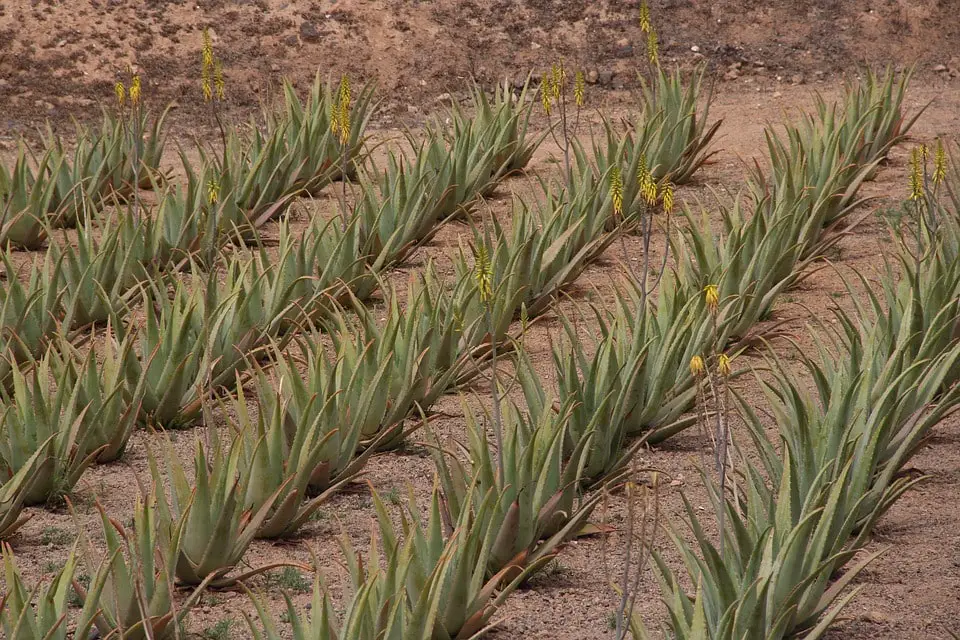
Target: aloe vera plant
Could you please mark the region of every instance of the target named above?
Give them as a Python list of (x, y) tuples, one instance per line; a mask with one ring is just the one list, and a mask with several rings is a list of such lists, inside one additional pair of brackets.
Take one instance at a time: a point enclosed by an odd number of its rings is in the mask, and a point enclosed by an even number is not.
[(764, 199), (753, 203), (753, 214), (747, 218), (743, 210), (750, 206), (738, 198), (730, 208), (720, 207), (723, 227), (720, 237), (714, 236), (706, 211), (698, 221), (688, 209), (684, 215), (689, 224), (674, 245), (674, 255), (678, 256), (679, 281), (690, 290), (687, 295), (692, 297), (710, 284), (717, 286), (720, 299), (724, 301), (723, 312), (716, 320), (721, 334), (718, 338), (723, 345), (745, 337), (762, 321), (768, 318), (778, 297), (810, 274), (809, 266), (841, 238), (837, 234), (808, 245), (804, 243), (810, 219), (803, 204), (780, 199), (775, 202)]
[(61, 302), (65, 311), (65, 324), (72, 328), (82, 327), (105, 322), (109, 319), (122, 317), (130, 309), (129, 297), (137, 281), (138, 268), (129, 249), (121, 247), (119, 227), (108, 228), (100, 240), (96, 239), (97, 231), (90, 219), (78, 226), (77, 245), (52, 243), (49, 252), (53, 260), (60, 264), (60, 279)]
[(178, 286), (170, 300), (164, 292), (146, 290), (144, 296), (145, 325), (138, 334), (138, 351), (129, 353), (124, 365), (124, 373), (131, 387), (144, 385), (141, 416), (144, 421), (164, 428), (185, 426), (195, 420), (200, 414), (208, 364), (205, 358), (208, 354), (202, 319), (203, 310), (197, 292), (188, 292), (184, 286)]
[(468, 131), (480, 138), (484, 147), (494, 150), (492, 163), (497, 169), (493, 179), (498, 182), (502, 177), (524, 169), (548, 132), (534, 135), (528, 131), (533, 102), (530, 97), (530, 80), (529, 76), (516, 97), (508, 82), (499, 83), (493, 91), (492, 101), (476, 82), (471, 90), (470, 115), (455, 102), (452, 103), (451, 114), (455, 138), (466, 135)]
[(376, 108), (374, 84), (363, 86), (358, 95), (349, 106), (349, 136), (345, 143), (341, 142), (338, 135), (333, 129), (331, 111), (336, 101), (337, 86), (321, 79), (318, 71), (306, 99), (301, 101), (290, 81), (284, 81), (283, 87), (284, 105), (279, 111), (266, 113), (267, 131), (282, 131), (290, 163), (294, 170), (293, 183), (308, 193), (317, 194), (327, 183), (341, 178), (343, 145), (346, 149), (348, 180), (356, 176), (356, 167), (363, 156), (362, 152), (368, 123)]
[(56, 345), (56, 350), (51, 350), (54, 375), (59, 384), (77, 396), (77, 407), (83, 408), (80, 430), (84, 435), (84, 452), (97, 452), (96, 462), (101, 463), (113, 462), (123, 455), (128, 441), (140, 419), (140, 410), (146, 388), (147, 378), (143, 377), (135, 383), (127, 379), (125, 367), (132, 355), (135, 344), (135, 331), (115, 331), (109, 323), (105, 335), (100, 339), (91, 331), (90, 347), (84, 355), (75, 347), (64, 341)]
[[(396, 530), (379, 496), (374, 493), (380, 531), (379, 542), (375, 534), (365, 563), (344, 536), (341, 541), (353, 586), (353, 594), (339, 622), (320, 579), (315, 584), (310, 618), (300, 613), (288, 598), (288, 615), (296, 639), (375, 638), (464, 640), (476, 637), (488, 627), (490, 619), (509, 594), (538, 566), (534, 564), (510, 581), (506, 571), (487, 578), (486, 563), (493, 539), (481, 527), (472, 527), (474, 508), (467, 503), (454, 529), (447, 529), (442, 519), (439, 492), (434, 490), (428, 520), (424, 523), (414, 503), (402, 514), (401, 532)], [(258, 640), (277, 640), (281, 638), (276, 621), (259, 598), (253, 596), (260, 622), (247, 619), (252, 635)], [(491, 493), (477, 511), (485, 512), (493, 498)]]
[(258, 376), (258, 410), (255, 419), (250, 416), (242, 387), (238, 387), (238, 399), (234, 406), (238, 417), (232, 428), (240, 435), (243, 450), (242, 473), (247, 491), (243, 503), (253, 512), (278, 491), (273, 508), (258, 529), (257, 537), (276, 538), (293, 534), (337, 491), (360, 474), (376, 447), (358, 453), (362, 430), (380, 387), (380, 380), (363, 380), (345, 375), (340, 369), (341, 362), (330, 363), (322, 356), (306, 351), (307, 356), (316, 359), (308, 364), (308, 373), (300, 374), (292, 357), (277, 354), (278, 365), (274, 378), (261, 371)]
[(39, 583), (31, 589), (27, 587), (17, 566), (12, 549), (4, 542), (0, 548), (4, 566), (5, 591), (0, 603), (0, 628), (8, 640), (67, 640), (69, 629), (67, 618), (70, 583), (76, 569), (76, 557), (72, 552), (62, 567), (46, 585)]
[(573, 399), (564, 439), (566, 452), (573, 453), (585, 439), (589, 443), (584, 454), (582, 477), (585, 483), (599, 484), (616, 479), (626, 467), (635, 451), (643, 444), (641, 439), (627, 446), (626, 416), (631, 407), (628, 393), (634, 382), (644, 354), (626, 361), (620, 361), (616, 348), (614, 331), (608, 331), (596, 342), (593, 357), (588, 356), (575, 329), (570, 328), (571, 339), (553, 348), (553, 368), (558, 388), (556, 394), (550, 392), (534, 369), (528, 358), (521, 356), (519, 360), (518, 377), (531, 418), (538, 423), (554, 410), (550, 398), (557, 396)]
[(3, 482), (0, 486), (0, 540), (8, 539), (24, 524), (29, 520), (31, 516), (22, 514), (22, 509), (35, 481), (43, 478), (51, 464), (46, 447), (41, 447), (14, 473), (4, 474)]
[(55, 172), (57, 167), (51, 166), (56, 160), (52, 151), (47, 151), (37, 160), (27, 152), (25, 146), (21, 144), (12, 170), (8, 171), (5, 166), (0, 166), (0, 245), (4, 246), (11, 245), (18, 248), (33, 250), (41, 248), (49, 233), (48, 229), (53, 207), (54, 189), (55, 183), (46, 177), (51, 170)]
[[(864, 77), (846, 84), (839, 127), (846, 157), (861, 165), (868, 165), (885, 158), (890, 149), (904, 140), (912, 127), (925, 110), (925, 106), (908, 116), (904, 109), (904, 98), (913, 73), (912, 69), (903, 72), (898, 81), (894, 71), (888, 67), (882, 76), (868, 68), (863, 71)], [(822, 122), (835, 117), (827, 103), (818, 96), (817, 101), (817, 113)]]
[[(632, 123), (633, 131), (626, 134), (621, 144), (624, 166), (636, 166), (641, 155), (656, 181), (665, 179), (677, 184), (687, 183), (696, 171), (716, 152), (709, 152), (710, 144), (721, 124), (721, 119), (708, 125), (712, 92), (708, 92), (701, 110), (700, 102), (706, 70), (705, 65), (697, 69), (685, 84), (679, 68), (669, 73), (656, 66), (654, 82), (650, 84), (642, 77), (641, 113)], [(612, 134), (608, 128), (608, 138)]]
[[(471, 462), (464, 464), (450, 448), (434, 450), (444, 498), (442, 505), (450, 522), (459, 521), (469, 491), (474, 492), (473, 507), (480, 506), (486, 491), (492, 491), (500, 497), (485, 514), (489, 520), (473, 525), (492, 532), (496, 540), (488, 557), (488, 575), (495, 575), (505, 568), (511, 568), (519, 574), (527, 565), (541, 565), (541, 559), (555, 557), (563, 543), (577, 535), (602, 497), (600, 492), (587, 499), (579, 493), (593, 431), (583, 434), (569, 453), (564, 448), (569, 438), (567, 422), (574, 410), (572, 399), (564, 403), (556, 412), (542, 411), (536, 423), (513, 403), (502, 402), (503, 451), (498, 452), (500, 462), (496, 461), (484, 428), (472, 411), (464, 405), (469, 443), (465, 450)], [(487, 414), (484, 423), (491, 422)]]
[(358, 217), (364, 238), (363, 252), (374, 271), (380, 271), (403, 260), (416, 248), (429, 240), (441, 227), (442, 221), (437, 203), (443, 199), (447, 186), (424, 157), (422, 153), (417, 153), (414, 162), (403, 155), (389, 154), (386, 165), (382, 171), (371, 163), (366, 178), (360, 182), (361, 193), (353, 215)]
[(10, 477), (26, 466), (32, 465), (35, 454), (42, 451), (39, 470), (24, 498), (24, 505), (40, 504), (70, 492), (86, 468), (94, 462), (101, 452), (101, 448), (92, 448), (88, 425), (82, 420), (87, 408), (80, 406), (78, 388), (62, 383), (54, 384), (51, 350), (28, 371), (23, 373), (18, 366), (12, 370), (12, 391), (0, 388), (2, 436), (0, 440), (0, 473)]
[(165, 143), (163, 128), (166, 111), (158, 115), (148, 128), (149, 113), (140, 109), (138, 124), (105, 111), (99, 132), (78, 125), (76, 140), (72, 152), (68, 151), (63, 141), (48, 128), (43, 145), (54, 154), (55, 162), (49, 178), (56, 186), (50, 208), (57, 213), (56, 224), (69, 228), (83, 222), (113, 196), (124, 200), (138, 187), (147, 187), (158, 170)]
[[(843, 593), (853, 580), (879, 553), (870, 555), (838, 576), (837, 572), (858, 553), (856, 548), (844, 547), (833, 554), (837, 540), (844, 541), (855, 525), (836, 505), (850, 496), (846, 480), (847, 460), (840, 456), (833, 463), (838, 472), (816, 492), (798, 500), (786, 471), (779, 486), (767, 487), (759, 470), (749, 461), (744, 461), (745, 480), (740, 505), (719, 494), (718, 488), (705, 477), (715, 513), (723, 509), (727, 524), (720, 534), (725, 542), (718, 547), (706, 534), (695, 508), (684, 500), (685, 517), (695, 540), (690, 544), (673, 526), (668, 529), (672, 541), (681, 555), (688, 576), (696, 586), (696, 594), (691, 598), (676, 572), (655, 550), (653, 554), (661, 579), (661, 591), (670, 616), (664, 636), (685, 639), (762, 637), (767, 638), (803, 637), (813, 639), (820, 638), (858, 589)], [(632, 636), (638, 640), (651, 637), (638, 616), (634, 614), (631, 625)], [(785, 469), (791, 468), (791, 453), (785, 452), (783, 462)]]
[(73, 579), (73, 588), (83, 604), (77, 623), (76, 637), (90, 637), (90, 630), (95, 628), (100, 637), (128, 640), (162, 640), (176, 636), (175, 628), (183, 622), (204, 591), (206, 584), (201, 582), (184, 600), (175, 602), (173, 583), (182, 532), (179, 528), (164, 531), (157, 510), (157, 499), (154, 491), (151, 495), (137, 497), (131, 525), (125, 526), (109, 516), (103, 506), (97, 503), (105, 546), (105, 552), (98, 552), (81, 526), (77, 522), (82, 563), (92, 578), (88, 587)]
[(6, 378), (12, 363), (27, 361), (42, 354), (49, 339), (57, 329), (61, 318), (61, 297), (57, 287), (61, 265), (48, 254), (42, 263), (39, 259), (32, 262), (25, 285), (20, 279), (20, 275), (6, 252), (0, 256), (6, 276), (6, 283), (0, 286), (0, 343), (5, 357), (0, 358), (0, 378)]
[[(158, 496), (157, 513), (160, 527), (182, 531), (175, 567), (175, 577), (179, 583), (192, 586), (208, 585), (218, 587), (231, 585), (286, 563), (263, 566), (238, 575), (231, 575), (280, 496), (279, 490), (264, 499), (254, 512), (249, 511), (244, 503), (255, 478), (241, 473), (243, 448), (235, 435), (228, 450), (220, 443), (218, 435), (208, 421), (212, 443), (205, 447), (201, 437), (196, 438), (193, 463), (193, 483), (189, 481), (186, 469), (168, 439), (163, 444), (163, 461), (170, 479), (169, 499), (164, 495)], [(163, 486), (159, 460), (151, 453), (150, 464), (155, 486)]]

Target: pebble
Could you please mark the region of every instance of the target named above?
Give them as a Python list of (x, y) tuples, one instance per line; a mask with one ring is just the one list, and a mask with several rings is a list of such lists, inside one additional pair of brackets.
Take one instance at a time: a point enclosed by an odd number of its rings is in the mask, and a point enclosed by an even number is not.
[(933, 69), (934, 72), (946, 72), (948, 71), (948, 67), (946, 65), (942, 64), (937, 64)]
[(597, 84), (599, 77), (599, 72), (595, 69), (591, 69), (586, 75), (585, 79), (588, 84)]
[(604, 70), (599, 72), (598, 80), (601, 85), (608, 85), (613, 81), (614, 73), (610, 70)]
[(321, 34), (316, 24), (310, 21), (304, 21), (300, 26), (299, 30), (301, 39), (308, 42), (311, 42), (320, 40)]
[(795, 85), (799, 85), (804, 84), (804, 76), (801, 74), (794, 74), (791, 78), (791, 82)]
[(435, 102), (440, 103), (449, 101), (451, 98), (451, 94), (449, 93), (442, 93), (436, 97)]
[(690, 50), (695, 53), (699, 53), (701, 50), (701, 49), (698, 45), (695, 45), (691, 46)]

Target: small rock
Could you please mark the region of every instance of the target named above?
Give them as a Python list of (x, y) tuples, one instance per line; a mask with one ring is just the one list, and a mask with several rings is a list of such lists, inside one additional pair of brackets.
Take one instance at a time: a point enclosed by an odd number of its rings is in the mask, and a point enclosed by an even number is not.
[(299, 43), (298, 37), (294, 34), (288, 34), (284, 39), (284, 43), (289, 47), (296, 47)]
[(585, 79), (587, 83), (592, 85), (598, 83), (599, 75), (596, 69), (590, 69), (586, 75)]
[(690, 50), (695, 53), (699, 53), (701, 50), (701, 49), (698, 45), (695, 45), (691, 46)]
[(53, 104), (47, 101), (40, 99), (34, 101), (34, 107), (42, 108), (48, 111), (52, 111), (55, 108)]
[(821, 80), (825, 77), (826, 73), (822, 70), (818, 70), (814, 72), (814, 74), (817, 79), (821, 79)]
[(801, 74), (794, 74), (791, 78), (791, 83), (795, 85), (799, 85), (804, 84), (804, 76)]
[(934, 72), (946, 72), (948, 71), (948, 67), (946, 65), (942, 64), (937, 64), (933, 69)]
[(758, 60), (753, 62), (753, 66), (760, 68), (765, 67), (765, 62), (761, 60)]
[(730, 81), (735, 80), (740, 77), (739, 71), (735, 69), (731, 69), (724, 74), (724, 79)]
[(203, 613), (208, 614), (212, 612), (212, 608), (208, 605), (207, 606), (203, 606), (202, 609)]
[(276, 63), (271, 63), (270, 67), (270, 71), (273, 73), (277, 73), (281, 70), (280, 69), (279, 65)]
[(609, 70), (604, 70), (599, 72), (598, 80), (601, 85), (607, 86), (611, 84), (613, 80), (614, 75), (613, 71)]
[(67, 43), (68, 42), (64, 39), (62, 40), (61, 40), (57, 43), (57, 47), (60, 48), (64, 47)]
[(413, 105), (407, 105), (407, 110), (409, 114), (416, 114), (419, 112), (419, 108), (417, 106)]
[(954, 68), (950, 68), (949, 72), (949, 76), (952, 78), (956, 78), (956, 77), (960, 76), (960, 71)]
[(316, 24), (310, 21), (304, 21), (300, 26), (299, 30), (301, 39), (308, 42), (314, 42), (320, 40), (321, 34)]
[(450, 101), (451, 97), (451, 93), (443, 93), (439, 95), (438, 95), (435, 100), (436, 103), (441, 103)]
[(535, 50), (539, 50), (541, 47), (541, 45), (539, 43), (535, 42), (531, 42), (531, 48)]
[(775, 91), (772, 95), (773, 98), (778, 98), (782, 97), (782, 93), (778, 91), (776, 93)]
[(624, 37), (617, 40), (616, 45), (621, 48), (626, 47), (630, 45), (630, 41), (629, 39)]
[(742, 68), (742, 62), (737, 61), (737, 62), (732, 63), (728, 66), (728, 70), (732, 71), (739, 70)]
[(891, 620), (890, 616), (881, 611), (876, 610), (870, 610), (861, 617), (866, 621), (878, 624), (888, 624)]

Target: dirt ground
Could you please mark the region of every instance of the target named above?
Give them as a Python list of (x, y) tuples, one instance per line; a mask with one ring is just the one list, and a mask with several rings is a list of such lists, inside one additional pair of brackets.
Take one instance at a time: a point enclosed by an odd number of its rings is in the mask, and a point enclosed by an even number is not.
[[(243, 0), (202, 2), (102, 0), (0, 2), (0, 143), (6, 146), (47, 119), (63, 128), (71, 118), (90, 119), (131, 67), (142, 73), (153, 105), (175, 100), (174, 137), (184, 140), (203, 129), (198, 96), (200, 29), (209, 25), (226, 71), (231, 119), (245, 119), (272, 98), (281, 75), (303, 85), (317, 72), (377, 81), (383, 104), (371, 127), (377, 140), (390, 139), (404, 126), (414, 127), (439, 108), (438, 95), (463, 93), (471, 75), (485, 85), (539, 73), (559, 56), (597, 75), (588, 89), (588, 103), (610, 119), (628, 115), (644, 50), (636, 25), (637, 2), (538, 0), (357, 0), (298, 2)], [(711, 118), (722, 118), (717, 154), (677, 196), (680, 203), (714, 212), (743, 186), (747, 162), (763, 158), (763, 128), (812, 106), (814, 91), (835, 98), (857, 64), (918, 66), (907, 101), (911, 111), (930, 104), (912, 133), (915, 141), (960, 135), (959, 21), (957, 2), (776, 0), (744, 9), (745, 3), (665, 0), (651, 3), (666, 60), (688, 67), (705, 59), (716, 82)], [(832, 640), (950, 638), (946, 630), (960, 631), (960, 415), (946, 419), (911, 464), (930, 478), (903, 497), (879, 523), (868, 551), (888, 548), (857, 580), (861, 590), (829, 635)], [(602, 517), (616, 532), (571, 543), (550, 568), (508, 599), (493, 638), (581, 639), (608, 638), (616, 599), (605, 566), (618, 567), (625, 511), (622, 498), (614, 496)], [(891, 248), (881, 214), (905, 198), (910, 143), (897, 147), (865, 193), (876, 198), (862, 210), (876, 212), (841, 242), (834, 269), (821, 269), (784, 297), (774, 312), (802, 346), (814, 344), (807, 325), (836, 305), (850, 303), (839, 275), (874, 274)], [(346, 579), (336, 538), (343, 530), (360, 550), (366, 547), (373, 514), (367, 486), (358, 483), (334, 498), (300, 537), (280, 544), (256, 541), (245, 558), (253, 567), (283, 559), (308, 563), (313, 552), (335, 597), (341, 596)], [(122, 463), (93, 468), (83, 476), (76, 497), (81, 525), (97, 531), (92, 501), (97, 496), (113, 516), (126, 521), (133, 503), (135, 474), (146, 481), (148, 434), (137, 433)], [(695, 467), (710, 443), (691, 429), (640, 455), (641, 464), (660, 469), (675, 481), (663, 489), (661, 509), (665, 518), (679, 523), (682, 491), (697, 508), (708, 505)], [(34, 517), (12, 541), (22, 570), (32, 579), (45, 574), (70, 551), (75, 526), (66, 510), (30, 509)], [(424, 448), (415, 446), (372, 459), (366, 477), (383, 495), (413, 490), (423, 501), (430, 492), (433, 465)], [(201, 638), (220, 620), (233, 620), (229, 637), (248, 638), (241, 614), (253, 610), (244, 594), (228, 590), (205, 596), (188, 627)], [(468, 228), (453, 224), (391, 276), (398, 283), (432, 256), (442, 261)], [(509, 220), (511, 194), (529, 192), (530, 177), (510, 178), (478, 213)], [(582, 300), (591, 285), (605, 286), (621, 261), (617, 248), (586, 270), (573, 293)], [(648, 571), (638, 607), (650, 626), (665, 616), (654, 574)], [(549, 365), (549, 337), (559, 335), (559, 322), (549, 320), (537, 326), (527, 343), (537, 364)], [(436, 423), (441, 435), (464, 435), (460, 399), (445, 397), (438, 408), (452, 416)], [(530, 165), (531, 174), (556, 175), (558, 148), (548, 139)], [(277, 609), (281, 602), (277, 579), (252, 582)], [(336, 199), (325, 194), (303, 207), (332, 216)], [(747, 400), (762, 408), (764, 400), (755, 383), (745, 382)], [(193, 433), (178, 433), (176, 447), (185, 454), (192, 449)], [(661, 547), (669, 563), (679, 559), (661, 535)], [(599, 127), (599, 115), (593, 115), (582, 136)], [(791, 348), (782, 340), (774, 346), (788, 360)], [(639, 255), (637, 240), (629, 240), (629, 253)], [(294, 596), (303, 605), (309, 594)]]

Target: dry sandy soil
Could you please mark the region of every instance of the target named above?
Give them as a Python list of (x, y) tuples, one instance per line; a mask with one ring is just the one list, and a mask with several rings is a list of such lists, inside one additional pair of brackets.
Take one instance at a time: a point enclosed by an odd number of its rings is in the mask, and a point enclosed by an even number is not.
[[(597, 84), (589, 88), (589, 103), (611, 118), (629, 114), (636, 68), (642, 55), (634, 2), (463, 0), (228, 1), (22, 0), (0, 3), (0, 141), (8, 144), (46, 119), (62, 125), (69, 118), (88, 119), (132, 65), (144, 75), (152, 103), (178, 102), (172, 125), (182, 139), (204, 128), (197, 125), (200, 29), (210, 25), (226, 69), (231, 118), (247, 118), (274, 95), (279, 76), (287, 75), (302, 85), (319, 72), (378, 81), (384, 103), (372, 126), (377, 139), (388, 139), (437, 109), (437, 95), (462, 93), (471, 75), (484, 84), (541, 71), (559, 55), (596, 74)], [(839, 95), (845, 73), (858, 64), (919, 66), (907, 103), (911, 110), (930, 104), (912, 133), (916, 141), (960, 133), (960, 58), (952, 58), (960, 41), (957, 3), (878, 0), (871, 2), (812, 1), (752, 3), (661, 0), (651, 3), (667, 59), (688, 67), (704, 57), (717, 81), (711, 118), (723, 118), (717, 155), (679, 195), (680, 202), (714, 211), (743, 185), (746, 161), (763, 158), (763, 128), (812, 106), (814, 90), (830, 98)], [(834, 640), (949, 638), (946, 629), (960, 629), (960, 416), (946, 419), (912, 463), (930, 478), (901, 499), (878, 525), (869, 549), (889, 549), (859, 577), (862, 589), (828, 637)], [(622, 550), (623, 500), (615, 495), (603, 517), (615, 532), (606, 538), (585, 538), (568, 546), (553, 567), (508, 600), (493, 638), (607, 638), (616, 599), (603, 563), (616, 567)], [(840, 246), (835, 269), (821, 269), (783, 299), (774, 312), (803, 346), (813, 344), (806, 324), (836, 305), (849, 304), (839, 274), (875, 273), (891, 249), (880, 213), (904, 199), (909, 145), (897, 147), (865, 193), (876, 197), (863, 211), (875, 210)], [(253, 567), (279, 559), (307, 562), (315, 552), (335, 596), (340, 596), (346, 579), (335, 539), (343, 529), (360, 549), (368, 538), (372, 513), (367, 487), (358, 484), (334, 498), (321, 518), (296, 539), (279, 545), (257, 541), (246, 556)], [(692, 429), (641, 455), (641, 463), (660, 469), (676, 481), (662, 491), (663, 517), (679, 522), (682, 491), (697, 508), (708, 504), (695, 467), (710, 444)], [(124, 462), (87, 471), (77, 491), (81, 522), (94, 526), (93, 497), (98, 497), (112, 514), (125, 521), (133, 504), (133, 474), (146, 478), (146, 434), (136, 434)], [(30, 577), (38, 577), (69, 552), (74, 530), (69, 513), (54, 509), (32, 509), (34, 517), (12, 542), (21, 566)], [(383, 493), (413, 491), (422, 498), (429, 494), (432, 463), (422, 448), (376, 457), (365, 477)], [(244, 594), (228, 591), (207, 596), (190, 621), (190, 631), (200, 634), (220, 620), (233, 619), (232, 638), (248, 637), (240, 614), (252, 609)], [(402, 281), (407, 271), (453, 249), (466, 228), (451, 224), (394, 276)], [(573, 295), (583, 300), (591, 284), (604, 285), (619, 267), (619, 249), (587, 269)], [(511, 192), (527, 192), (529, 177), (509, 179), (480, 213), (509, 219)], [(653, 573), (647, 574), (639, 607), (649, 624), (664, 617)], [(548, 336), (558, 334), (558, 322), (541, 323), (527, 342), (538, 363), (548, 364)], [(456, 436), (464, 431), (460, 401), (450, 396), (438, 407), (453, 416), (438, 423), (439, 432)], [(558, 148), (548, 140), (531, 162), (531, 173), (555, 175)], [(252, 584), (280, 605), (277, 583), (259, 579)], [(333, 215), (335, 199), (321, 196), (312, 206), (322, 215)], [(744, 391), (752, 404), (764, 406), (756, 384), (745, 382)], [(192, 447), (192, 433), (181, 433), (176, 445), (186, 453)], [(783, 340), (774, 346), (787, 359), (791, 351)], [(585, 135), (599, 124), (598, 114), (584, 128)], [(661, 537), (667, 560), (678, 559)]]

